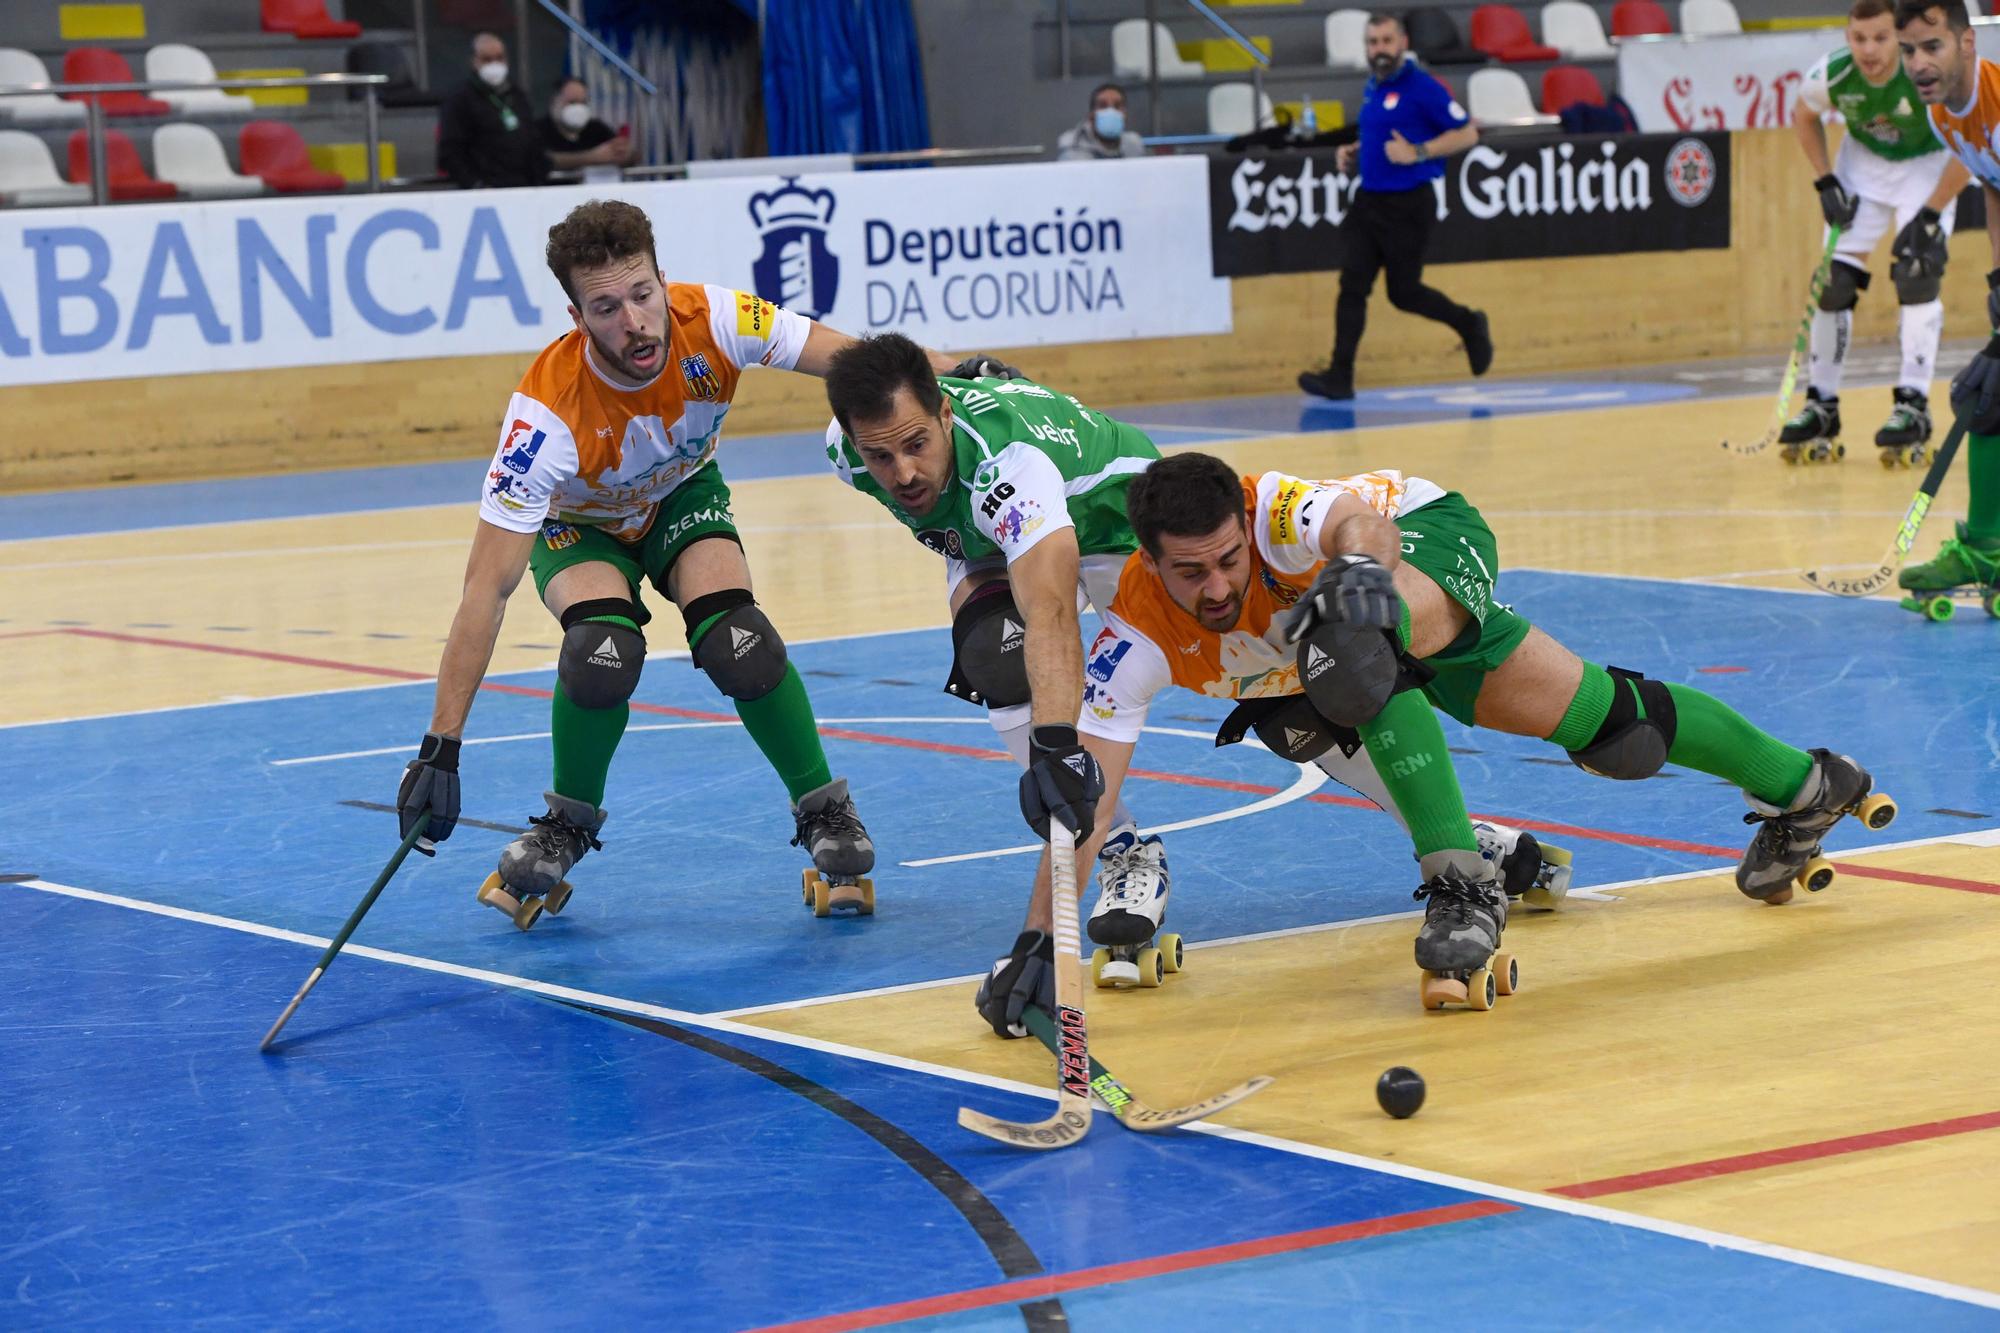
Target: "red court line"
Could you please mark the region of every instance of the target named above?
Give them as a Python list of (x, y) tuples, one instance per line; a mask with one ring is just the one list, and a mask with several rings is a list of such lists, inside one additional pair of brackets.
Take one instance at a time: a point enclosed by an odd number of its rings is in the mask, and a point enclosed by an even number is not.
[(1834, 861), (1834, 866), (1842, 873), (1864, 878), (1885, 879), (2000, 896), (2000, 883), (1995, 883), (1928, 874), (1921, 872), (1895, 870), (1840, 861)]
[(2000, 1111), (1859, 1134), (1553, 1188), (1545, 1192), (1580, 1200), (1835, 1156), (1990, 1129), (2000, 1128)]
[(878, 1327), (900, 1321), (1046, 1298), (1084, 1289), (1427, 1228), (1518, 1211), (1517, 1206), (1493, 1200), (1480, 1200), (1057, 1274), (1024, 1278), (927, 1298), (769, 1326), (755, 1333), (834, 1333)]
[(0, 640), (6, 640), (57, 634), (64, 632), (62, 629), (54, 628), (17, 631), (0, 632)]

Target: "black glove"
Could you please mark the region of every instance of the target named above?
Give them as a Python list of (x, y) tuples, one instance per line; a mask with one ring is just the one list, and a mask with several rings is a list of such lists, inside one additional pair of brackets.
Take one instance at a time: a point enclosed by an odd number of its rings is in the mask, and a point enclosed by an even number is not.
[(1009, 955), (995, 961), (988, 976), (981, 983), (975, 997), (975, 1006), (997, 1035), (1007, 1039), (1028, 1035), (1021, 1018), (1026, 1007), (1032, 1003), (1052, 1015), (1056, 1009), (1054, 978), (1054, 951), (1052, 937), (1040, 931), (1025, 931), (1019, 935)]
[(1828, 225), (1845, 229), (1852, 224), (1858, 211), (1859, 200), (1845, 188), (1836, 175), (1830, 173), (1814, 181), (1814, 187), (1818, 193), (1823, 215)]
[(426, 855), (434, 855), (433, 844), (446, 840), (454, 829), (460, 810), (460, 784), (458, 765), (461, 741), (427, 732), (420, 749), (419, 757), (408, 765), (400, 785), (397, 804), (401, 836), (407, 837), (419, 818), (426, 813), (430, 816), (428, 827), (415, 844), (416, 849)]
[(1941, 275), (1948, 257), (1948, 240), (1938, 211), (1924, 206), (1898, 233), (1892, 245), (1893, 272), (1898, 272), (1905, 278)]
[(1953, 378), (1951, 385), (1951, 403), (1954, 413), (1964, 420), (1968, 433), (1984, 436), (2000, 435), (2000, 336), (1996, 336), (1974, 359)]
[(1322, 623), (1341, 623), (1357, 628), (1380, 628), (1394, 633), (1398, 629), (1403, 606), (1390, 571), (1367, 555), (1350, 554), (1328, 561), (1293, 611), (1286, 632), (1288, 642), (1297, 643)]
[(949, 373), (952, 378), (991, 378), (1010, 380), (1026, 378), (1020, 370), (985, 353), (975, 353), (960, 361)]
[(1051, 817), (1072, 830), (1079, 844), (1088, 838), (1094, 826), (1095, 803), (1106, 790), (1102, 771), (1096, 759), (1082, 746), (1075, 726), (1044, 726), (1033, 728), (1030, 737), (1030, 762), (1018, 785), (1023, 816), (1041, 839), (1049, 838)]
[(1987, 308), (1989, 323), (1989, 331), (1995, 335), (2000, 337), (2000, 267), (1988, 273), (1986, 281), (1990, 291), (1987, 300)]

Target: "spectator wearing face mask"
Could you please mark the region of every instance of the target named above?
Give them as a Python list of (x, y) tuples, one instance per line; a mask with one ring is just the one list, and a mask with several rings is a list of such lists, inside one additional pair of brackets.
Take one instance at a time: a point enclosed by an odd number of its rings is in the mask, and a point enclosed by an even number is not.
[(1058, 140), (1057, 161), (1081, 161), (1142, 156), (1145, 152), (1141, 135), (1126, 129), (1126, 96), (1123, 89), (1115, 83), (1105, 83), (1093, 90), (1090, 102), (1090, 114), (1079, 124), (1062, 133)]
[(624, 167), (633, 158), (633, 141), (629, 135), (617, 133), (606, 123), (594, 117), (585, 84), (578, 78), (565, 78), (557, 82), (548, 113), (536, 125), (553, 169), (567, 171), (603, 166)]
[(479, 33), (472, 43), (472, 75), (441, 106), (438, 153), (441, 170), (460, 188), (490, 188), (543, 185), (549, 163), (525, 94), (511, 81), (505, 44), (493, 33)]

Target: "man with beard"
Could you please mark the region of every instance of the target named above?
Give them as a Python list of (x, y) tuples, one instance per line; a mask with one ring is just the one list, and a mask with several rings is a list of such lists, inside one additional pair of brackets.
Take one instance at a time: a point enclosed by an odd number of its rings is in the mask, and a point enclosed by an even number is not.
[[(430, 728), (397, 796), (404, 835), (428, 813), (427, 844), (449, 837), (458, 814), (458, 761), (463, 729), (513, 590), (525, 570), (563, 631), (551, 720), (554, 761), (546, 813), (507, 848), (477, 896), (527, 930), (543, 911), (560, 912), (571, 892), (564, 876), (587, 849), (598, 849), (607, 771), (625, 728), (646, 648), (640, 583), (647, 579), (680, 609), (694, 663), (729, 700), (790, 795), (797, 837), (814, 863), (805, 880), (815, 910), (872, 911), (873, 847), (842, 780), (831, 775), (804, 685), (775, 627), (756, 605), (716, 454), (720, 428), (742, 371), (756, 365), (823, 375), (833, 354), (853, 339), (745, 292), (662, 280), (647, 214), (627, 202), (591, 200), (550, 230), (545, 260), (568, 295), (575, 328), (549, 345), (528, 370), (510, 401), (487, 480), (459, 604), (441, 660)], [(926, 353), (943, 370), (950, 360)]]
[(1486, 314), (1457, 304), (1422, 281), (1424, 256), (1436, 209), (1433, 182), (1443, 175), (1443, 159), (1472, 147), (1479, 132), (1448, 89), (1417, 64), (1400, 18), (1380, 12), (1369, 18), (1364, 40), (1371, 73), (1358, 118), (1359, 142), (1338, 149), (1340, 170), (1351, 177), (1358, 165), (1360, 184), (1340, 228), (1344, 247), (1331, 363), (1326, 369), (1301, 372), (1297, 382), (1305, 392), (1335, 400), (1352, 399), (1354, 362), (1366, 321), (1368, 296), (1378, 272), (1385, 272), (1389, 300), (1398, 309), (1449, 325), (1462, 339), (1473, 376), (1485, 374), (1494, 352)]

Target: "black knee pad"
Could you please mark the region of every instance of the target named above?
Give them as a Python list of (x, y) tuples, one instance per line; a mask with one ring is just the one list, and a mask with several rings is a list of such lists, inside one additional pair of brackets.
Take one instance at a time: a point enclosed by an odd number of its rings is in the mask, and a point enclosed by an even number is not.
[[(785, 677), (788, 658), (782, 639), (746, 589), (731, 589), (698, 597), (683, 608), (696, 667), (706, 672), (722, 694), (740, 701), (756, 700), (775, 690)], [(694, 638), (702, 621), (722, 613), (698, 640)]]
[(596, 599), (573, 604), (561, 617), (564, 633), (558, 663), (558, 679), (570, 701), (587, 710), (612, 708), (628, 700), (635, 691), (645, 657), (645, 637), (640, 630), (593, 617), (618, 616), (636, 621), (638, 608), (624, 599)]
[(1675, 703), (1666, 686), (1623, 668), (1607, 667), (1615, 691), (1609, 714), (1588, 745), (1567, 753), (1577, 766), (1596, 775), (1617, 780), (1640, 780), (1653, 776), (1665, 765), (1678, 729)]
[(1312, 763), (1337, 745), (1350, 758), (1363, 747), (1358, 734), (1323, 717), (1304, 694), (1242, 700), (1223, 721), (1216, 737), (1217, 747), (1236, 744), (1252, 729), (1270, 751), (1294, 763)]
[(971, 593), (954, 616), (952, 627), (954, 660), (945, 693), (992, 709), (1029, 703), (1031, 695), (1025, 661), (1025, 626), (1006, 579), (998, 579), (982, 585)]
[(1830, 266), (1828, 278), (1820, 294), (1819, 307), (1823, 312), (1836, 313), (1852, 310), (1858, 302), (1860, 293), (1866, 289), (1872, 279), (1872, 273), (1837, 259)]
[(1298, 644), (1297, 666), (1305, 694), (1320, 714), (1338, 726), (1355, 727), (1366, 724), (1380, 714), (1398, 688), (1401, 666), (1394, 636), (1377, 628), (1357, 628), (1337, 622), (1322, 622)]
[(1897, 294), (1899, 304), (1905, 306), (1921, 305), (1940, 299), (1942, 269), (1932, 272), (1922, 271), (1926, 266), (1899, 260), (1892, 264), (1890, 272)]

